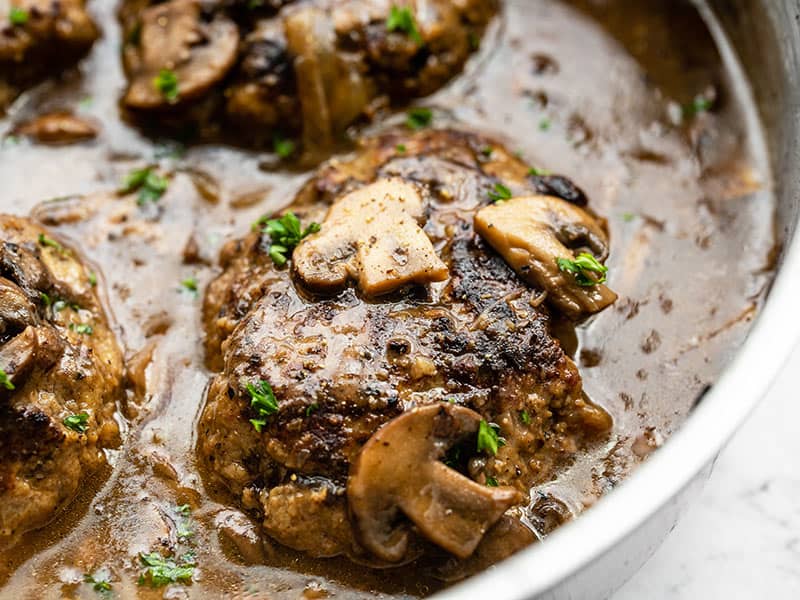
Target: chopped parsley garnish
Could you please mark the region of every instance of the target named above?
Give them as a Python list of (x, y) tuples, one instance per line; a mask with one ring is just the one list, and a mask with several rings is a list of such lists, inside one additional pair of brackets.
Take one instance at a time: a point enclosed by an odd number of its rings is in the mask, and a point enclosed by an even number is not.
[(403, 154), (407, 152), (407, 148), (404, 144), (400, 143), (402, 144), (397, 144), (396, 149), (395, 147), (396, 151), (400, 154)]
[(93, 590), (100, 592), (106, 592), (111, 591), (112, 585), (107, 576), (96, 574), (84, 574), (84, 582), (92, 585)]
[(303, 230), (299, 219), (294, 213), (288, 212), (278, 219), (259, 219), (253, 227), (263, 226), (262, 232), (269, 235), (272, 242), (268, 254), (276, 265), (282, 266), (288, 261), (287, 257), (303, 238), (320, 230), (320, 224), (313, 222)]
[(167, 69), (162, 69), (154, 79), (153, 84), (156, 90), (160, 92), (165, 99), (170, 102), (175, 102), (179, 96), (179, 85), (178, 78), (174, 71)]
[(393, 5), (387, 18), (386, 23), (386, 28), (388, 32), (392, 32), (399, 31), (404, 33), (413, 41), (419, 45), (423, 45), (423, 40), (418, 28), (414, 14), (410, 8)]
[[(609, 268), (602, 264), (594, 257), (590, 254), (584, 252), (580, 254), (573, 260), (562, 258), (557, 259), (558, 266), (561, 271), (573, 273), (578, 284), (583, 287), (589, 287), (604, 283), (607, 279), (606, 275)], [(590, 273), (595, 273), (597, 277), (590, 275)]]
[(486, 476), (486, 483), (485, 481), (486, 486), (491, 487), (498, 487), (498, 483), (496, 479), (495, 478), (490, 476)]
[(539, 124), (539, 128), (541, 131), (545, 131), (545, 132), (549, 130), (551, 126), (551, 122), (550, 119), (545, 117), (540, 120)]
[(79, 101), (78, 105), (81, 110), (87, 110), (91, 108), (95, 100), (90, 96), (86, 96)]
[(88, 430), (88, 423), (89, 415), (84, 412), (78, 414), (74, 414), (67, 417), (62, 421), (64, 426), (78, 433), (83, 434)]
[(0, 369), (0, 386), (4, 387), (7, 390), (12, 391), (15, 389), (15, 385), (11, 381), (8, 375), (4, 369)]
[(29, 14), (27, 10), (23, 8), (17, 7), (11, 7), (8, 17), (11, 24), (15, 26), (21, 26), (27, 23), (29, 18)]
[(422, 129), (431, 125), (433, 118), (433, 114), (431, 109), (423, 107), (416, 107), (411, 109), (407, 112), (406, 125), (409, 129), (416, 131)]
[(494, 150), (491, 146), (487, 146), (481, 149), (481, 153), (484, 157), (489, 158), (491, 157), (494, 151)]
[(84, 323), (80, 323), (76, 324), (70, 322), (69, 329), (79, 334), (84, 335), (93, 335), (93, 328), (91, 325)]
[(137, 203), (142, 206), (149, 202), (157, 202), (164, 194), (168, 188), (169, 181), (166, 177), (160, 176), (152, 166), (133, 170), (126, 176), (122, 183), (119, 191), (124, 194), (130, 193), (138, 190), (138, 196)]
[(295, 151), (296, 146), (294, 141), (285, 138), (278, 134), (276, 134), (273, 139), (273, 150), (276, 155), (283, 159), (289, 158)]
[(529, 413), (527, 410), (523, 410), (519, 413), (522, 423), (526, 425), (530, 425), (531, 423), (531, 418)]
[(635, 221), (635, 216), (633, 213), (627, 212), (622, 214), (622, 218), (624, 222), (628, 223), (633, 221), (634, 219)]
[(138, 583), (140, 586), (148, 584), (153, 588), (161, 587), (173, 583), (190, 583), (194, 574), (195, 564), (195, 557), (190, 551), (179, 558), (172, 557), (166, 558), (155, 552), (147, 554), (142, 553), (139, 557), (144, 570), (139, 575)]
[(546, 176), (551, 174), (551, 172), (547, 170), (534, 167), (530, 167), (528, 173), (528, 177), (535, 176), (537, 177), (542, 176)]
[(96, 287), (98, 282), (96, 273), (93, 271), (89, 271), (87, 274), (87, 278), (89, 283), (91, 287)]
[(491, 201), (495, 203), (505, 201), (511, 199), (513, 195), (511, 191), (508, 187), (501, 183), (497, 183), (494, 187), (489, 193), (489, 197)]
[(258, 418), (249, 420), (259, 434), (266, 424), (267, 417), (276, 414), (279, 409), (277, 400), (269, 383), (262, 380), (257, 384), (248, 383), (246, 388), (251, 398), (251, 406), (258, 414)]
[(682, 107), (684, 116), (695, 116), (701, 113), (708, 112), (713, 107), (714, 101), (702, 95), (698, 95), (689, 104)]
[(481, 44), (481, 40), (479, 35), (474, 32), (469, 32), (468, 37), (468, 42), (471, 50), (476, 51), (480, 49)]
[(186, 540), (194, 535), (194, 531), (191, 526), (191, 518), (190, 520), (191, 509), (190, 505), (185, 504), (173, 507), (176, 517), (176, 531), (177, 537), (181, 540)]
[(181, 281), (181, 288), (186, 291), (190, 293), (195, 297), (197, 297), (199, 292), (198, 280), (194, 277), (189, 277)]
[(45, 234), (41, 233), (38, 236), (38, 242), (41, 246), (46, 247), (50, 247), (62, 253), (66, 251), (62, 244), (48, 237)]
[(477, 451), (480, 452), (486, 451), (493, 456), (497, 453), (499, 447), (505, 445), (505, 441), (499, 435), (499, 426), (491, 424), (482, 419), (479, 426), (477, 441)]
[(306, 410), (306, 416), (308, 417), (315, 412), (319, 410), (319, 404), (315, 402), (308, 406)]

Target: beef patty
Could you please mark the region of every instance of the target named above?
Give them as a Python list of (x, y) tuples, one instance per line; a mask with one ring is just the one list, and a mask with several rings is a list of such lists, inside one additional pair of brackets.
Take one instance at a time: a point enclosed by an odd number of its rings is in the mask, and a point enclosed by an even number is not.
[(50, 237), (46, 230), (23, 218), (0, 215), (0, 441), (0, 549), (13, 543), (25, 532), (45, 524), (73, 497), (87, 476), (106, 463), (103, 450), (118, 441), (118, 427), (114, 417), (121, 388), (123, 369), (122, 355), (96, 294), (97, 279), (71, 250)]
[[(393, 563), (411, 558), (430, 542), (464, 558), (506, 509), (523, 506), (532, 486), (548, 481), (583, 448), (609, 432), (610, 416), (586, 398), (577, 369), (552, 333), (551, 306), (558, 306), (559, 290), (526, 282), (524, 266), (516, 273), (504, 259), (509, 249), (497, 243), (499, 254), (476, 232), (477, 216), (485, 208), (499, 209), (522, 196), (560, 204), (601, 230), (588, 210), (583, 193), (566, 179), (538, 174), (495, 142), (471, 134), (452, 131), (426, 131), (418, 134), (390, 133), (364, 142), (351, 159), (331, 161), (319, 169), (289, 207), (308, 234), (292, 253), (281, 253), (280, 227), (264, 218), (247, 237), (230, 242), (222, 252), (222, 273), (207, 289), (203, 310), (209, 366), (217, 371), (200, 421), (198, 450), (211, 482), (226, 488), (243, 508), (260, 518), (266, 534), (286, 545), (320, 557), (341, 554)], [(567, 226), (553, 229), (552, 240), (570, 238), (565, 233)], [(448, 516), (458, 512), (459, 523), (447, 523)], [(573, 235), (574, 249), (584, 245)], [(475, 531), (461, 531), (472, 522)]]
[(301, 134), (307, 152), (330, 148), (336, 137), (357, 119), (374, 115), (381, 107), (432, 93), (460, 72), (471, 53), (478, 48), (484, 29), (497, 9), (497, 0), (441, 0), (394, 3), (387, 0), (281, 0), (256, 3), (246, 0), (168, 0), (125, 0), (120, 13), (126, 40), (123, 56), (129, 84), (122, 101), (137, 121), (162, 133), (166, 127), (183, 134), (190, 131), (203, 139), (232, 138), (238, 143), (273, 144), (275, 134), (290, 135)]

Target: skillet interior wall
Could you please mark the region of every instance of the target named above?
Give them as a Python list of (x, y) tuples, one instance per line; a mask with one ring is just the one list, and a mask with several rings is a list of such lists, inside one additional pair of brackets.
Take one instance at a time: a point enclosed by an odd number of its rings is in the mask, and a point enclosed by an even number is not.
[(800, 177), (797, 172), (797, 166), (800, 162), (800, 2), (793, 0), (774, 1), (770, 0), (710, 0), (708, 4), (724, 30), (725, 34), (732, 44), (745, 71), (765, 130), (773, 173), (775, 173), (775, 187), (777, 218), (776, 228), (782, 250), (786, 249), (794, 237), (800, 205)]
[[(742, 98), (730, 95), (725, 70), (706, 30), (687, 1), (508, 0), (505, 13), (462, 78), (423, 104), (436, 108), (436, 124), (455, 119), (474, 129), (496, 133), (534, 165), (571, 176), (587, 191), (597, 212), (608, 217), (612, 238), (612, 284), (624, 294), (618, 306), (582, 328), (573, 347), (590, 395), (614, 414), (617, 429), (612, 441), (536, 493), (555, 495), (577, 514), (614, 485), (683, 421), (703, 387), (713, 382), (745, 335), (771, 278), (767, 261), (773, 246), (772, 199), (768, 184), (768, 166), (749, 154), (746, 140), (760, 135), (741, 120)], [(179, 285), (193, 275), (202, 287), (214, 273), (213, 266), (182, 264), (181, 253), (189, 237), (195, 236), (203, 260), (213, 261), (224, 239), (242, 234), (259, 215), (285, 207), (305, 177), (301, 172), (258, 169), (263, 156), (228, 148), (193, 147), (182, 158), (163, 160), (165, 168), (179, 167), (160, 205), (140, 211), (132, 198), (113, 194), (121, 177), (164, 151), (118, 120), (117, 97), (123, 86), (114, 2), (94, 1), (91, 6), (105, 33), (80, 72), (46, 84), (23, 97), (0, 125), (0, 135), (37, 113), (70, 107), (98, 120), (103, 130), (97, 142), (64, 148), (37, 147), (23, 141), (0, 148), (1, 209), (23, 215), (44, 199), (84, 193), (87, 197), (43, 204), (36, 212), (51, 219), (56, 233), (74, 241), (104, 276), (110, 308), (130, 357), (154, 344), (153, 361), (144, 374), (145, 402), (131, 408), (131, 427), (123, 447), (112, 454), (109, 480), (97, 479), (98, 495), (79, 498), (74, 509), (0, 561), (0, 595), (42, 598), (94, 594), (80, 583), (83, 572), (106, 565), (120, 594), (162, 596), (136, 587), (137, 553), (151, 551), (165, 532), (163, 514), (176, 504), (191, 503), (198, 557), (197, 581), (187, 590), (197, 598), (237, 589), (296, 599), (303, 589), (323, 588), (340, 596), (370, 596), (369, 589), (402, 595), (425, 595), (440, 584), (404, 572), (372, 573), (344, 562), (316, 563), (277, 548), (250, 564), (230, 539), (241, 541), (254, 530), (224, 506), (208, 499), (195, 464), (192, 438), (208, 375), (201, 363), (197, 301)], [(678, 127), (669, 122), (668, 110), (688, 103), (711, 82), (725, 99), (714, 112)], [(704, 122), (711, 138), (691, 137)], [(698, 139), (711, 139), (703, 147), (705, 164), (698, 157)]]

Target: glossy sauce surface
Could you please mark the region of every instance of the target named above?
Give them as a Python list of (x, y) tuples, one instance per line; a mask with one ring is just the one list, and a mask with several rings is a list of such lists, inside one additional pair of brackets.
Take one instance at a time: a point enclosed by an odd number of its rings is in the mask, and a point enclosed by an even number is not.
[[(435, 109), (434, 125), (458, 125), (497, 137), (535, 166), (572, 177), (588, 194), (594, 210), (607, 218), (611, 233), (610, 286), (621, 295), (616, 305), (580, 328), (572, 345), (588, 394), (614, 416), (615, 430), (608, 443), (532, 494), (534, 504), (541, 492), (563, 501), (576, 516), (609, 490), (677, 428), (741, 343), (771, 281), (774, 244), (770, 171), (758, 151), (761, 132), (746, 128), (749, 106), (737, 96), (705, 26), (688, 3), (660, 0), (632, 3), (621, 0), (511, 0), (461, 77), (422, 104)], [(268, 155), (221, 147), (190, 147), (184, 154), (143, 137), (118, 119), (117, 98), (123, 86), (114, 2), (95, 2), (92, 8), (105, 33), (79, 72), (41, 86), (20, 99), (0, 125), (0, 134), (35, 115), (68, 108), (94, 120), (101, 132), (96, 141), (57, 149), (6, 138), (0, 150), (1, 209), (18, 215), (32, 211), (98, 268), (106, 303), (128, 358), (134, 390), (122, 408), (123, 445), (109, 454), (110, 467), (49, 527), (27, 536), (20, 548), (0, 557), (1, 593), (23, 598), (96, 597), (90, 585), (82, 584), (83, 573), (108, 570), (117, 596), (163, 597), (165, 590), (137, 586), (139, 552), (156, 551), (180, 524), (173, 507), (189, 503), (192, 534), (183, 546), (198, 556), (193, 584), (166, 588), (167, 597), (372, 597), (374, 593), (422, 596), (442, 586), (423, 570), (372, 571), (343, 560), (313, 561), (275, 545), (260, 545), (255, 527), (247, 518), (209, 498), (196, 464), (194, 432), (210, 373), (203, 366), (200, 299), (181, 282), (196, 277), (200, 291), (216, 272), (216, 256), (225, 240), (242, 235), (256, 218), (287, 206), (308, 175), (276, 167)], [(118, 183), (129, 171), (156, 161), (172, 173), (169, 189), (157, 204), (139, 207), (134, 196), (117, 196)], [(696, 110), (698, 94), (709, 94), (712, 111)]]

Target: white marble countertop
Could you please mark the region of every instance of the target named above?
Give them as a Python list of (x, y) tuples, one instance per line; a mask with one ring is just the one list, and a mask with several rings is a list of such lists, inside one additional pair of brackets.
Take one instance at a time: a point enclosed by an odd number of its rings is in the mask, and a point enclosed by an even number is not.
[(701, 497), (692, 505), (664, 544), (636, 576), (614, 596), (613, 600), (755, 599), (778, 600), (800, 598), (800, 387), (797, 382), (800, 371), (800, 349), (798, 347), (763, 402), (721, 455)]

